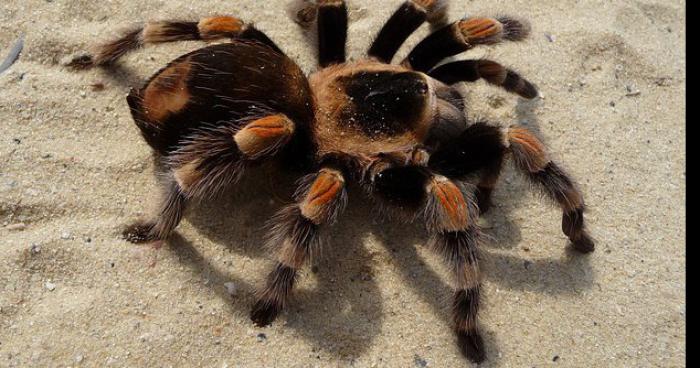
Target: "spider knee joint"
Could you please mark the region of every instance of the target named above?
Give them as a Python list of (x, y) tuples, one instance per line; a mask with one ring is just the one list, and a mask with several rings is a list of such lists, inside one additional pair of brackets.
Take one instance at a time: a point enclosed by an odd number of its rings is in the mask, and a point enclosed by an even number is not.
[(332, 220), (337, 212), (339, 207), (343, 204), (345, 195), (345, 181), (341, 172), (334, 169), (322, 169), (314, 180), (300, 205), (301, 215), (318, 225), (319, 224)]
[(474, 224), (474, 219), (470, 218), (475, 206), (473, 200), (460, 185), (456, 184), (444, 176), (435, 176), (428, 183), (426, 189), (429, 194), (425, 210), (425, 214), (427, 218), (429, 227), (435, 230), (444, 231), (458, 231), (466, 229)]
[(281, 114), (277, 114), (255, 120), (249, 123), (234, 135), (234, 139), (240, 151), (246, 156), (250, 158), (255, 158), (272, 152), (287, 143), (292, 136), (295, 130), (295, 125), (289, 118)]
[(197, 26), (201, 37), (205, 40), (210, 40), (226, 36), (234, 36), (240, 33), (243, 29), (244, 23), (240, 20), (236, 18), (228, 16), (219, 16), (217, 17), (211, 17), (202, 19)]
[(195, 161), (188, 162), (177, 168), (173, 172), (173, 176), (176, 182), (181, 189), (181, 190), (186, 191), (198, 182), (202, 178), (203, 174), (198, 168), (201, 160), (193, 160)]

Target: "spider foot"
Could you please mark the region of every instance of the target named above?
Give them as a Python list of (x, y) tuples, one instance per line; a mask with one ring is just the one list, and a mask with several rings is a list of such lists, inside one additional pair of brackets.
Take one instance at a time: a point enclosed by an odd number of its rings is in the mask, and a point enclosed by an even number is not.
[(259, 300), (254, 306), (251, 313), (251, 319), (257, 327), (264, 327), (270, 325), (276, 318), (280, 311), (279, 306), (264, 300)]
[(593, 252), (595, 249), (595, 245), (593, 240), (587, 234), (583, 234), (579, 239), (572, 241), (572, 247), (577, 251), (584, 254)]
[(463, 330), (458, 333), (458, 344), (463, 354), (472, 362), (478, 364), (484, 362), (486, 358), (486, 356), (483, 339), (479, 333), (475, 331), (464, 332)]
[(154, 223), (142, 222), (137, 222), (127, 226), (122, 233), (122, 237), (127, 241), (134, 244), (140, 244), (152, 241), (157, 240), (151, 233), (154, 226)]

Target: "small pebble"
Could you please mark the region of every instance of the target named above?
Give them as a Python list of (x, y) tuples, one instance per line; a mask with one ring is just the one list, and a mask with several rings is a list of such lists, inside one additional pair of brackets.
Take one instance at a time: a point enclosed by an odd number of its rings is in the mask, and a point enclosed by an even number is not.
[(56, 287), (56, 285), (54, 283), (50, 282), (46, 282), (44, 286), (45, 286), (46, 289), (50, 291), (54, 291)]
[(266, 334), (263, 333), (259, 333), (257, 336), (257, 340), (258, 342), (262, 342), (266, 340), (267, 338)]
[(224, 285), (228, 294), (233, 297), (237, 295), (238, 291), (236, 284), (232, 282), (228, 282), (224, 284)]
[(654, 83), (658, 86), (664, 87), (669, 86), (672, 84), (670, 83), (674, 80), (670, 77), (659, 77), (654, 80)]
[(79, 364), (80, 363), (82, 363), (84, 359), (83, 355), (77, 355), (75, 358), (75, 362)]
[(554, 35), (547, 33), (545, 33), (545, 36), (549, 42), (554, 42), (556, 41), (556, 37)]
[(296, 16), (295, 21), (304, 27), (309, 27), (314, 21), (316, 17), (317, 11), (317, 7), (313, 4), (308, 4), (297, 12)]
[(637, 96), (641, 94), (641, 91), (629, 85), (627, 85), (626, 88), (627, 92), (626, 96), (630, 97), (633, 96)]
[(72, 239), (71, 238), (72, 236), (70, 232), (64, 231), (61, 235), (61, 239), (66, 240)]
[(41, 251), (41, 246), (35, 243), (31, 245), (31, 253), (34, 254), (39, 254)]
[(424, 368), (428, 366), (428, 362), (424, 359), (418, 355), (414, 355), (414, 360), (415, 366), (420, 368)]

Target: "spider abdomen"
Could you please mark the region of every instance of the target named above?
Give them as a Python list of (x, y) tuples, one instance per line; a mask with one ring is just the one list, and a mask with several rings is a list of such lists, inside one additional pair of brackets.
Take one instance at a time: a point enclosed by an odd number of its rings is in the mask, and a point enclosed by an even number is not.
[(278, 113), (284, 114), (301, 127), (307, 126), (313, 119), (312, 98), (306, 77), (296, 64), (286, 56), (267, 46), (253, 41), (239, 41), (231, 43), (209, 46), (178, 58), (151, 78), (143, 89), (130, 93), (129, 100), (134, 118), (149, 144), (162, 154), (167, 154), (177, 148), (180, 141), (198, 129), (232, 123), (242, 125), (252, 119)]

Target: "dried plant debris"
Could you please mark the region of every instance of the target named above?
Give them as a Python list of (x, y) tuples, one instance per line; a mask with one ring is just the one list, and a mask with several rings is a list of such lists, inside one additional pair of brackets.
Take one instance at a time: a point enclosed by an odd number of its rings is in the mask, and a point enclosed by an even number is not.
[(5, 59), (0, 66), (0, 75), (12, 66), (19, 58), (24, 46), (24, 36), (20, 36), (20, 37), (11, 48), (9, 53)]
[(298, 0), (289, 3), (287, 7), (287, 11), (293, 20), (304, 28), (307, 29), (311, 28), (315, 23), (317, 17), (318, 11), (318, 5), (316, 2), (307, 0)]

